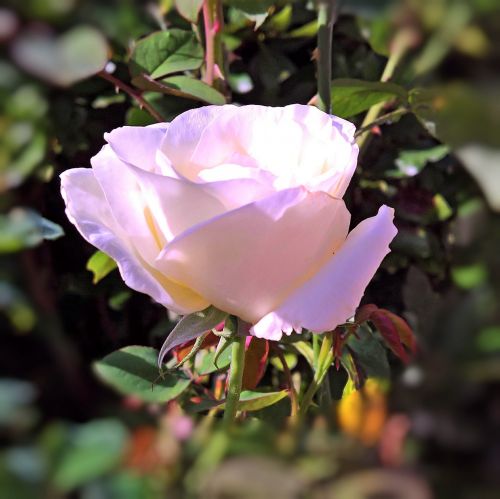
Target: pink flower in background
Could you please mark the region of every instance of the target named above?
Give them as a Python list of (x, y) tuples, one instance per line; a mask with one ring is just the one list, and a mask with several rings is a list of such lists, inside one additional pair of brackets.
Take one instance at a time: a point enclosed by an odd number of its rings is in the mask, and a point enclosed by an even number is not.
[(92, 168), (73, 168), (60, 175), (67, 214), (84, 238), (116, 260), (123, 278), (131, 288), (146, 293), (159, 303), (180, 314), (195, 312), (212, 305), (252, 324), (251, 334), (276, 341), (285, 333), (306, 328), (315, 332), (330, 330), (353, 315), (369, 282), (389, 249), (388, 245), (396, 234), (391, 207), (382, 206), (377, 215), (362, 222), (349, 234), (350, 215), (342, 199), (356, 166), (358, 149), (354, 142), (354, 126), (349, 122), (326, 114), (311, 106), (293, 105), (282, 108), (225, 105), (204, 107), (183, 113), (171, 122), (145, 127), (123, 127), (106, 134), (107, 145), (92, 159)]

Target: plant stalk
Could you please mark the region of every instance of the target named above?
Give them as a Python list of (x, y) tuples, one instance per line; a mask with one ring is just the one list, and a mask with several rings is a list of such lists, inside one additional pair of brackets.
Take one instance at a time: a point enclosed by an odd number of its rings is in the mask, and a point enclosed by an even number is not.
[(220, 0), (204, 0), (203, 5), (203, 13), (205, 37), (205, 70), (204, 81), (212, 87), (222, 75), (224, 68), (224, 55), (221, 37), (221, 33), (224, 21), (223, 18), (222, 4)]
[(318, 46), (317, 69), (318, 105), (319, 109), (329, 114), (331, 113), (331, 94), (332, 64), (332, 36), (334, 20), (334, 4), (335, 0), (318, 0), (318, 27), (317, 42)]
[(231, 346), (231, 358), (228, 389), (227, 393), (223, 420), (225, 428), (229, 429), (234, 423), (236, 416), (238, 404), (242, 387), (242, 383), (245, 359), (245, 343), (246, 337), (243, 335), (239, 335), (235, 337)]
[(300, 418), (303, 418), (312, 402), (314, 396), (324, 380), (326, 375), (333, 360), (333, 348), (334, 331), (329, 331), (324, 334), (324, 336), (318, 358), (318, 365), (314, 375), (313, 380), (303, 397), (300, 404), (299, 414)]

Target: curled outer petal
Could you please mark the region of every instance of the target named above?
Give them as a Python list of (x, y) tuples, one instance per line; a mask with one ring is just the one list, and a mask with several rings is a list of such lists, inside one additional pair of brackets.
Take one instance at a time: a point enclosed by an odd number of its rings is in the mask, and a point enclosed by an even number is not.
[(159, 272), (146, 262), (131, 242), (127, 234), (114, 218), (102, 189), (95, 177), (93, 170), (85, 168), (79, 168), (66, 171), (61, 176), (62, 194), (66, 204), (66, 212), (69, 219), (87, 241), (113, 258), (117, 263), (122, 277), (128, 286), (140, 292), (146, 293), (159, 303), (180, 314), (186, 314), (206, 308), (209, 304), (206, 300), (191, 290), (164, 277)]
[(366, 288), (385, 256), (389, 251), (389, 244), (398, 232), (393, 223), (394, 209), (382, 205), (377, 215), (361, 222), (348, 236), (346, 240), (329, 260), (308, 280), (299, 288), (289, 295), (277, 308), (260, 319), (251, 329), (251, 333), (258, 337), (279, 340), (283, 332), (290, 334), (293, 330), (300, 331), (303, 327), (317, 333), (331, 330), (353, 316)]

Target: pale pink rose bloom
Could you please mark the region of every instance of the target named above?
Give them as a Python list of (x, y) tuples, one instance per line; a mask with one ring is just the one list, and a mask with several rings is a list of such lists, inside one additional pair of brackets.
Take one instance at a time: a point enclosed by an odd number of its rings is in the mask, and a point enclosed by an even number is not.
[(317, 332), (329, 331), (353, 315), (369, 282), (383, 259), (396, 232), (393, 222), (393, 209), (383, 206), (376, 216), (363, 221), (349, 234), (350, 215), (342, 199), (356, 167), (358, 149), (354, 141), (354, 125), (344, 120), (326, 114), (311, 106), (293, 105), (281, 108), (225, 105), (204, 107), (183, 113), (171, 122), (145, 127), (121, 127), (104, 136), (108, 143), (92, 160), (92, 168), (73, 168), (61, 174), (62, 190), (68, 216), (86, 240), (115, 259), (125, 282), (132, 288), (150, 295), (153, 299), (179, 314), (188, 314), (213, 305), (252, 324), (251, 334), (273, 340), (304, 328)]

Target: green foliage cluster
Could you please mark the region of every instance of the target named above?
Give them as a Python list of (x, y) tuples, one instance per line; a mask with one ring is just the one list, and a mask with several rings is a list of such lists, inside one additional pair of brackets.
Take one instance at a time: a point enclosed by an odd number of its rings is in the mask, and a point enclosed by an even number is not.
[[(316, 101), (317, 20), (313, 1), (223, 0), (224, 25), (216, 32), (214, 58), (219, 70), (207, 75), (202, 0), (111, 1), (86, 0), (7, 0), (0, 12), (0, 426), (0, 496), (30, 499), (40, 497), (123, 498), (198, 497), (385, 497), (424, 497), (493, 498), (498, 484), (497, 443), (500, 330), (500, 96), (499, 9), (497, 0), (338, 1), (333, 36), (331, 97), (333, 113), (356, 123), (361, 150), (358, 170), (345, 198), (355, 223), (373, 214), (382, 202), (395, 208), (399, 233), (386, 260), (367, 291), (364, 303), (376, 303), (382, 309), (352, 335), (322, 384), (311, 416), (301, 428), (286, 423), (293, 402), (288, 381), (301, 390), (310, 383), (316, 356), (305, 335), (277, 345), (252, 345), (255, 361), (239, 406), (249, 417), (231, 438), (218, 430), (217, 418), (225, 402), (206, 393), (222, 393), (231, 350), (205, 346), (179, 370), (172, 369), (180, 359), (170, 356), (161, 376), (156, 365), (159, 348), (176, 323), (161, 307), (125, 287), (109, 257), (85, 244), (65, 218), (57, 174), (70, 167), (85, 166), (102, 145), (103, 133), (123, 124), (144, 125), (171, 118), (192, 107), (229, 102), (278, 106)], [(399, 363), (405, 336), (398, 321), (401, 343), (394, 343), (384, 327), (394, 314), (405, 318), (416, 333), (418, 348), (408, 365)], [(368, 379), (363, 392), (351, 391)]]

